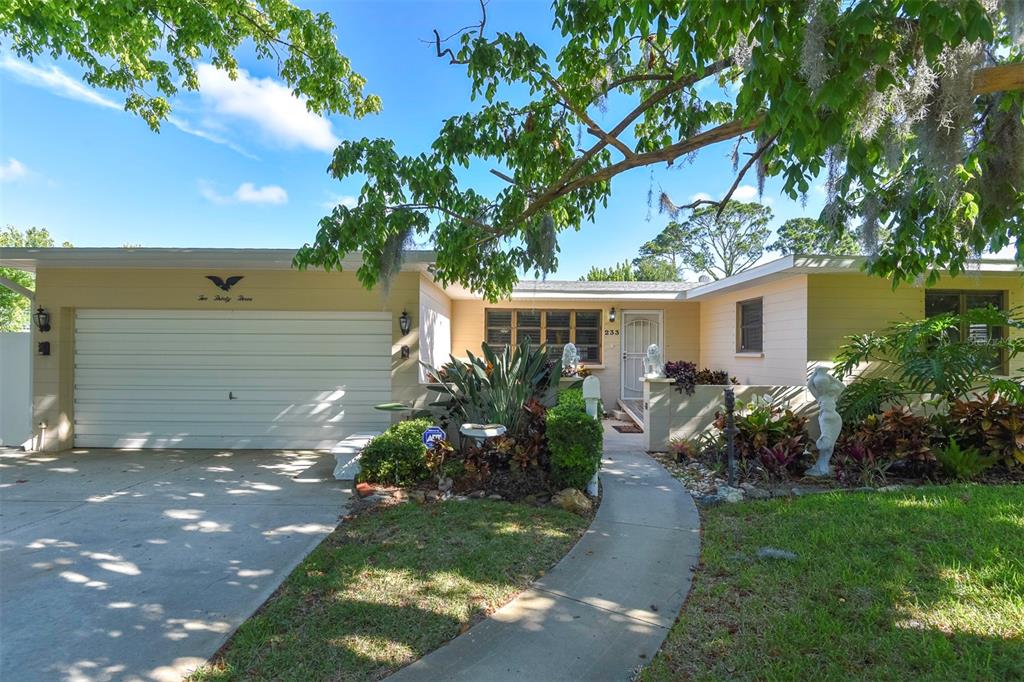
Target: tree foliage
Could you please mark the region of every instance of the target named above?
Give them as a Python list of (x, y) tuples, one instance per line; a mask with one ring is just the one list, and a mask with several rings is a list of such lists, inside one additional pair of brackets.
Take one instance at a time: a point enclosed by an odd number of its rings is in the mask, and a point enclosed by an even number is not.
[[(31, 309), (30, 301), (19, 293), (0, 285), (0, 331), (23, 331), (29, 329)], [(47, 229), (32, 227), (23, 232), (8, 224), (0, 233), (0, 247), (52, 247), (56, 244)], [(0, 277), (10, 280), (30, 290), (34, 290), (35, 277), (30, 273), (12, 268), (0, 268)], [(71, 243), (63, 242), (62, 247), (71, 247)]]
[(770, 232), (769, 223), (773, 215), (769, 208), (755, 203), (743, 203), (731, 201), (720, 210), (708, 205), (692, 209), (689, 216), (681, 222), (671, 222), (666, 230), (674, 235), (678, 257), (681, 265), (699, 274), (706, 274), (716, 280), (731, 276), (752, 267), (763, 254)]
[(17, 0), (0, 4), (0, 44), (22, 57), (32, 59), (43, 55), (75, 61), (84, 69), (83, 80), (91, 86), (126, 92), (125, 110), (138, 114), (156, 131), (172, 110), (168, 100), (182, 90), (199, 90), (196, 61), (206, 59), (235, 78), (238, 66), (235, 54), (243, 44), (252, 47), (257, 58), (276, 61), (280, 77), (293, 89), (294, 95), (304, 97), (309, 110), (321, 113), (341, 113), (359, 116), (380, 110), (378, 97), (362, 94), (365, 80), (351, 69), (349, 60), (337, 51), (334, 34), (335, 26), (329, 15), (298, 8), (286, 0), (82, 0)]
[[(1005, 246), (1022, 234), (1024, 134), (1020, 93), (973, 92), (972, 76), (980, 66), (1021, 61), (1021, 46), (1013, 37), (1022, 13), (1001, 11), (997, 0), (852, 0), (721, 2), (717, 0), (553, 1), (554, 24), (564, 40), (552, 57), (522, 34), (488, 33), (485, 14), (479, 25), (459, 32), (455, 48), (437, 36), (436, 55), (465, 71), (474, 108), (445, 121), (435, 142), (420, 154), (401, 155), (391, 139), (346, 140), (338, 147), (328, 171), (336, 178), (366, 177), (356, 207), (340, 206), (322, 220), (315, 241), (298, 252), (297, 265), (338, 268), (344, 252), (364, 251), (359, 280), (371, 287), (409, 234), (430, 235), (437, 250), (436, 274), (441, 283), (460, 282), (493, 298), (507, 294), (522, 271), (550, 272), (557, 266), (558, 232), (581, 228), (611, 198), (611, 179), (631, 170), (675, 161), (727, 139), (736, 143), (737, 179), (721, 201), (695, 201), (723, 207), (747, 171), (756, 167), (759, 178), (780, 177), (784, 193), (797, 199), (823, 174), (828, 175), (825, 224), (835, 227), (859, 215), (868, 238), (882, 226), (892, 231), (870, 265), (875, 272), (905, 281), (944, 267), (957, 274), (973, 253)], [(508, 185), (488, 195), (461, 180), (458, 172), (472, 163), (486, 163)], [(626, 113), (603, 126), (595, 113), (610, 105)]]
[(587, 274), (580, 278), (580, 281), (680, 281), (679, 272), (669, 263), (651, 258), (637, 258), (631, 263), (626, 261), (607, 268), (591, 267)]
[(770, 251), (775, 251), (784, 254), (847, 255), (858, 255), (862, 253), (862, 248), (855, 235), (845, 228), (838, 232), (814, 218), (800, 217), (785, 221), (776, 231), (776, 241), (765, 247)]

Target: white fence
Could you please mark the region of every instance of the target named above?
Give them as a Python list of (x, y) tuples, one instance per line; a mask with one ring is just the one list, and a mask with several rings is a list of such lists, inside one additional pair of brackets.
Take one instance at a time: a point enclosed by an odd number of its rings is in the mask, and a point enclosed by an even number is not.
[(0, 445), (17, 447), (26, 444), (32, 437), (31, 416), (31, 364), (32, 356), (30, 352), (31, 332), (2, 332), (0, 336)]

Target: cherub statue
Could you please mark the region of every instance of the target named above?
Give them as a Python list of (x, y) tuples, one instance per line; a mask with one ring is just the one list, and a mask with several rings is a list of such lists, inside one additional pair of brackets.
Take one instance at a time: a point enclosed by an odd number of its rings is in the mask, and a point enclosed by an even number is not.
[(644, 378), (657, 378), (664, 377), (664, 363), (661, 350), (657, 344), (652, 344), (646, 349), (645, 362)]
[(844, 384), (829, 373), (825, 367), (819, 366), (813, 372), (808, 382), (808, 389), (818, 402), (819, 412), (818, 419), (820, 435), (816, 442), (819, 455), (815, 464), (804, 473), (809, 476), (829, 476), (832, 472), (830, 461), (842, 427), (842, 419), (836, 409), (837, 400), (845, 388)]

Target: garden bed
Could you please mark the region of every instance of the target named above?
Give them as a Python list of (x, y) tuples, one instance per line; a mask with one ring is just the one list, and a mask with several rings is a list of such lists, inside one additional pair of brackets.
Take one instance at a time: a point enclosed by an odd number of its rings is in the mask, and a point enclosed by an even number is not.
[(299, 565), (260, 611), (242, 625), (212, 663), (190, 676), (193, 681), (294, 679), (315, 680), (377, 680), (433, 650), (506, 603), (559, 560), (584, 532), (590, 519), (558, 509), (486, 500), (451, 501), (427, 505), (385, 503), (347, 520)]
[(720, 505), (702, 510), (703, 554), (688, 601), (658, 656), (642, 674), (641, 680), (800, 679), (1022, 679), (1024, 668), (1024, 486), (959, 484), (857, 494), (835, 493), (738, 505)]

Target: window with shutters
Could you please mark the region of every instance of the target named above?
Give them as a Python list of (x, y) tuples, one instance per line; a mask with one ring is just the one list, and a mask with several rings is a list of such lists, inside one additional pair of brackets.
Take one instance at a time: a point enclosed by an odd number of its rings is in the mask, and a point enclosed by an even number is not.
[(759, 298), (737, 302), (737, 352), (763, 352), (763, 299)]
[(538, 310), (516, 309), (487, 309), (485, 315), (485, 340), (491, 347), (502, 348), (508, 345), (517, 345), (528, 338), (533, 348), (545, 343), (552, 358), (560, 357), (565, 344), (571, 342), (577, 346), (582, 364), (601, 364), (602, 314), (600, 310)]
[[(1000, 310), (1005, 310), (1005, 291), (933, 290), (927, 290), (925, 294), (925, 315), (930, 318), (945, 313), (961, 315), (971, 310), (984, 308), (990, 306)], [(986, 343), (990, 340), (1003, 338), (1006, 333), (1005, 328), (981, 324), (971, 324), (963, 323), (959, 329), (950, 329), (949, 333), (952, 340), (957, 341), (963, 339), (978, 343)], [(1003, 374), (1007, 373), (1006, 360), (1001, 353), (994, 352), (988, 362), (988, 369)]]

